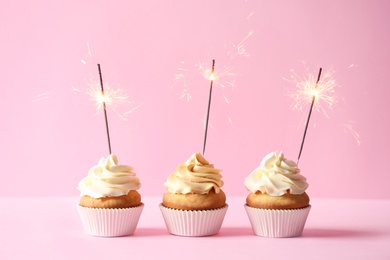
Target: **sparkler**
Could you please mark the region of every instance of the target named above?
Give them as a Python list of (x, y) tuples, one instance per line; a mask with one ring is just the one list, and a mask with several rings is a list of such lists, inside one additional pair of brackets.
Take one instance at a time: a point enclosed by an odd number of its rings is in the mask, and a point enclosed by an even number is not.
[(103, 105), (105, 121), (106, 129), (107, 136), (108, 140), (109, 154), (111, 154), (111, 147), (109, 131), (107, 115), (106, 108), (106, 101), (104, 93), (103, 81), (102, 76), (100, 64), (97, 64), (98, 66), (100, 80), (101, 90), (101, 100), (98, 101), (101, 101)]
[(208, 106), (206, 118), (205, 127), (204, 141), (203, 146), (203, 152), (202, 154), (204, 155), (206, 144), (208, 128), (209, 117), (211, 102), (212, 91), (214, 78), (214, 70), (215, 60), (212, 60), (212, 68), (211, 73), (209, 77), (210, 81), (210, 89), (209, 93)]
[(311, 104), (307, 118), (304, 132), (302, 140), (298, 157), (297, 163), (299, 163), (299, 161), (303, 148), (308, 126), (313, 108), (316, 98), (318, 95), (317, 89), (319, 81), (321, 76), (322, 70), (320, 67), (318, 77), (314, 88), (312, 92), (312, 99)]

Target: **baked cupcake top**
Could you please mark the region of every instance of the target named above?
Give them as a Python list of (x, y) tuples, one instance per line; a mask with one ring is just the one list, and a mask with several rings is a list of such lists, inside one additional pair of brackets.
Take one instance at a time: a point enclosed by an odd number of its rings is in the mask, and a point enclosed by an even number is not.
[(87, 176), (80, 181), (78, 185), (78, 189), (81, 193), (81, 196), (87, 195), (93, 198), (112, 197), (127, 195), (130, 190), (136, 190), (140, 188), (141, 184), (133, 171), (133, 167), (125, 165), (119, 165), (118, 160), (116, 155), (111, 154), (106, 158), (101, 158), (97, 166), (92, 167), (89, 171)]
[(190, 157), (185, 163), (181, 163), (172, 174), (169, 175), (167, 180), (164, 184), (165, 188), (171, 193), (178, 194), (207, 194), (212, 188), (218, 194), (222, 186), (223, 186), (222, 175), (220, 174), (221, 170), (214, 168), (214, 165), (209, 163), (198, 151)]
[(260, 164), (261, 165), (257, 168), (245, 178), (245, 186), (250, 192), (255, 193), (259, 191), (264, 194), (267, 194), (271, 196), (282, 196), (288, 192), (291, 194), (303, 194), (308, 187), (308, 184), (305, 177), (299, 174), (300, 170), (295, 162), (292, 161), (285, 158), (283, 152), (271, 152), (270, 154), (266, 155)]

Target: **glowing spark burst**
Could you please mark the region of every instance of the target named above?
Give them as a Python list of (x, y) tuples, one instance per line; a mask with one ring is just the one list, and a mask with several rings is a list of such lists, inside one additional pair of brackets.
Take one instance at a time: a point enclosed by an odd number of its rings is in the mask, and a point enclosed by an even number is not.
[(235, 86), (235, 81), (231, 79), (233, 77), (237, 75), (233, 72), (233, 68), (229, 66), (225, 66), (220, 69), (216, 68), (213, 73), (211, 73), (211, 69), (207, 68), (210, 66), (207, 63), (199, 61), (196, 65), (199, 74), (208, 80), (213, 80), (215, 84), (220, 86), (223, 87), (229, 86), (232, 88), (236, 87)]
[(98, 83), (93, 83), (89, 89), (88, 88), (87, 93), (90, 97), (92, 101), (95, 101), (96, 105), (96, 109), (99, 111), (103, 109), (103, 103), (105, 102), (107, 106), (115, 106), (119, 105), (123, 103), (127, 103), (129, 98), (126, 93), (123, 92), (122, 89), (118, 88), (115, 89), (110, 87), (109, 85), (105, 84), (105, 87), (104, 96), (101, 91), (100, 86)]
[[(127, 116), (139, 108), (144, 104), (140, 104), (133, 108), (129, 109), (129, 107), (135, 102), (130, 100), (130, 98), (126, 92), (122, 89), (117, 87), (113, 87), (105, 81), (104, 84), (104, 96), (102, 93), (100, 83), (96, 81), (91, 77), (88, 82), (88, 87), (85, 93), (89, 96), (90, 100), (94, 102), (97, 114), (104, 110), (104, 102), (108, 108), (109, 106), (111, 111), (113, 111), (120, 119), (127, 120)], [(72, 90), (76, 92), (82, 92), (82, 91), (72, 86)], [(126, 110), (126, 112), (119, 112), (119, 110)]]
[(316, 83), (317, 77), (313, 74), (308, 74), (304, 78), (300, 78), (295, 71), (291, 70), (292, 74), (289, 79), (285, 79), (292, 83), (296, 86), (296, 92), (292, 93), (289, 95), (294, 101), (293, 108), (301, 110), (304, 107), (312, 102), (313, 96), (315, 97), (314, 109), (318, 111), (322, 111), (327, 117), (326, 108), (331, 109), (334, 105), (336, 101), (335, 91), (335, 87), (337, 86), (336, 82), (333, 77), (334, 72), (332, 71), (324, 73), (316, 88)]

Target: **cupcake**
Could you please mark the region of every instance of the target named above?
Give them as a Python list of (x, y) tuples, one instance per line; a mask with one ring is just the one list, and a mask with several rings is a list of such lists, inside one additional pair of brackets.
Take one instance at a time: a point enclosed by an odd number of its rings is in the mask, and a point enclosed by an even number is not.
[(270, 237), (293, 237), (301, 235), (308, 215), (311, 207), (309, 203), (310, 199), (305, 190), (309, 187), (305, 177), (299, 174), (300, 170), (295, 162), (285, 158), (283, 152), (273, 152), (264, 157), (259, 167), (246, 177), (245, 182), (245, 187), (250, 192), (246, 199), (246, 203), (245, 207), (253, 229), (254, 233), (259, 236)]
[(125, 165), (119, 165), (116, 155), (111, 154), (106, 158), (102, 158), (97, 166), (92, 167), (88, 172), (88, 176), (82, 179), (78, 185), (78, 189), (81, 193), (80, 203), (77, 207), (84, 229), (89, 235), (107, 237), (132, 235), (135, 230), (144, 205), (141, 201), (141, 197), (137, 190), (139, 189), (141, 185), (132, 167)]
[(167, 190), (163, 197), (163, 202), (159, 205), (168, 230), (172, 234), (182, 236), (208, 236), (218, 234), (228, 207), (225, 194), (221, 189), (223, 185), (221, 170), (217, 169), (211, 164), (199, 153), (195, 153), (184, 163), (180, 164), (172, 174), (170, 174), (164, 185)]

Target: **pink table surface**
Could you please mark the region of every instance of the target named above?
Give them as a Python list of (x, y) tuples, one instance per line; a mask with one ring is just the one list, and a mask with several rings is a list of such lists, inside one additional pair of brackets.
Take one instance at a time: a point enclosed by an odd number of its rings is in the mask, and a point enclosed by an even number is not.
[(170, 235), (167, 231), (158, 206), (162, 199), (155, 197), (143, 197), (145, 206), (135, 234), (127, 237), (111, 238), (92, 237), (85, 234), (76, 209), (78, 198), (0, 198), (1, 207), (0, 216), (0, 259), (164, 259), (256, 259), (328, 259), (390, 259), (390, 200), (355, 200), (333, 199), (312, 199), (312, 208), (302, 236), (295, 238), (266, 238), (254, 236), (243, 205), (245, 198), (237, 197), (228, 199), (229, 208), (222, 228), (218, 235), (207, 237), (181, 237)]

